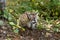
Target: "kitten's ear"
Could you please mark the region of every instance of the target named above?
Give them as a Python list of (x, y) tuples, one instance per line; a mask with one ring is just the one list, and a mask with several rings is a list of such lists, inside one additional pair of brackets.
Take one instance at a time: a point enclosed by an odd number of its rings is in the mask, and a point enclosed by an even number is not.
[(36, 15), (39, 15), (39, 13), (36, 13)]
[(32, 11), (32, 13), (34, 13), (36, 15), (40, 14), (39, 13), (37, 9), (36, 11)]
[(25, 12), (28, 18), (29, 20), (30, 18), (30, 14), (32, 14), (28, 11)]
[(39, 13), (38, 11), (36, 14), (36, 18), (39, 19), (39, 15), (38, 17)]
[(35, 16), (36, 14), (38, 17), (39, 13), (40, 12), (35, 12)]

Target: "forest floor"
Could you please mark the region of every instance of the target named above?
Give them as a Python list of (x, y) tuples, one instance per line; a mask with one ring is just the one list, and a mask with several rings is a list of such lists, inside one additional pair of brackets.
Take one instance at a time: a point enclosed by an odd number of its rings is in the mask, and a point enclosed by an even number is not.
[(60, 33), (56, 33), (47, 31), (45, 29), (39, 30), (34, 30), (26, 29), (23, 33), (21, 30), (19, 34), (17, 34), (13, 33), (10, 26), (6, 23), (8, 21), (4, 20), (1, 20), (0, 18), (0, 21), (3, 21), (4, 23), (4, 25), (2, 26), (0, 26), (0, 40), (60, 40)]

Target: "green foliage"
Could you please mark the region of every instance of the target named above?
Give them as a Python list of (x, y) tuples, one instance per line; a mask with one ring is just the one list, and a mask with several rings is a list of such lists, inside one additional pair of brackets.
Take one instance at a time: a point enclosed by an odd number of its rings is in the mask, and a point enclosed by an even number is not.
[[(14, 29), (14, 28), (21, 28), (21, 26), (19, 26), (19, 22), (18, 21), (19, 21), (19, 17), (21, 14), (24, 13), (25, 11), (32, 11), (32, 10), (35, 10), (36, 11), (38, 10), (39, 13), (39, 16), (40, 18), (39, 19), (40, 19), (42, 18), (45, 19), (46, 23), (49, 24), (53, 22), (49, 20), (54, 20), (54, 19), (58, 19), (60, 17), (59, 14), (60, 14), (60, 0), (7, 0), (7, 7), (6, 7), (6, 10), (4, 11), (5, 12), (4, 17), (8, 19), (11, 26), (15, 27), (13, 28)], [(39, 29), (44, 28), (46, 26), (44, 25), (45, 23), (41, 24), (41, 22), (39, 24), (38, 27)], [(23, 28), (22, 29), (24, 30)], [(17, 31), (17, 30), (15, 32)], [(18, 20), (18, 21), (17, 20)], [(42, 22), (43, 22), (43, 21)], [(43, 26), (44, 25), (44, 26)], [(54, 29), (55, 30), (55, 29)]]
[[(18, 14), (22, 13), (26, 11), (37, 10), (40, 12), (39, 16), (41, 17), (45, 17), (43, 18), (47, 19), (45, 18), (49, 19), (53, 18), (54, 19), (59, 17), (60, 10), (59, 12), (60, 8), (59, 5), (60, 7), (60, 1), (58, 0), (20, 0), (14, 1), (16, 0), (13, 1), (11, 0), (9, 1), (8, 9), (10, 9), (12, 10), (8, 12), (12, 12), (13, 10), (13, 13)], [(13, 2), (10, 3), (10, 1), (11, 1)]]
[(18, 33), (20, 31), (18, 29), (14, 29), (13, 31), (14, 33)]

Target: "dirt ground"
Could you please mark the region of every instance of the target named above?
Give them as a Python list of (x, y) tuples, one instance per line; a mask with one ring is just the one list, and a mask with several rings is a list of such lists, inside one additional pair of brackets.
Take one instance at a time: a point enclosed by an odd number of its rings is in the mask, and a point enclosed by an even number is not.
[(21, 40), (60, 40), (60, 35), (59, 37), (60, 33), (55, 33), (49, 32), (43, 29), (44, 30), (28, 30), (30, 29), (27, 30), (19, 35), (21, 35)]
[[(60, 33), (54, 33), (48, 32), (45, 30), (30, 30), (28, 29), (24, 32), (20, 32), (20, 34), (18, 35), (11, 32), (6, 34), (9, 35), (7, 38), (10, 38), (12, 40), (60, 40)], [(5, 40), (5, 37), (7, 37), (3, 35), (6, 35), (4, 34), (2, 35), (4, 40)], [(2, 40), (1, 38), (0, 40)]]
[(60, 40), (60, 33), (51, 32), (47, 31), (44, 29), (40, 30), (36, 30), (26, 29), (26, 31), (22, 32), (23, 31), (19, 31), (19, 34), (17, 34), (13, 33), (11, 28), (6, 22), (8, 22), (4, 20), (0, 20), (1, 21), (5, 22), (3, 23), (5, 24), (2, 26), (0, 26), (0, 40)]

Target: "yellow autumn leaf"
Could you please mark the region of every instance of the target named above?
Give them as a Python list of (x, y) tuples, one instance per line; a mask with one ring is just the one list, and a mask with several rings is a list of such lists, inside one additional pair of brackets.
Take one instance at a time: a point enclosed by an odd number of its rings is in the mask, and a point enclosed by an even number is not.
[(33, 3), (35, 0), (32, 0)]
[(36, 7), (39, 3), (35, 3)]
[(58, 12), (54, 13), (57, 15), (58, 15)]
[(17, 27), (13, 26), (13, 30), (14, 29)]
[(11, 9), (9, 9), (10, 13), (14, 11)]

